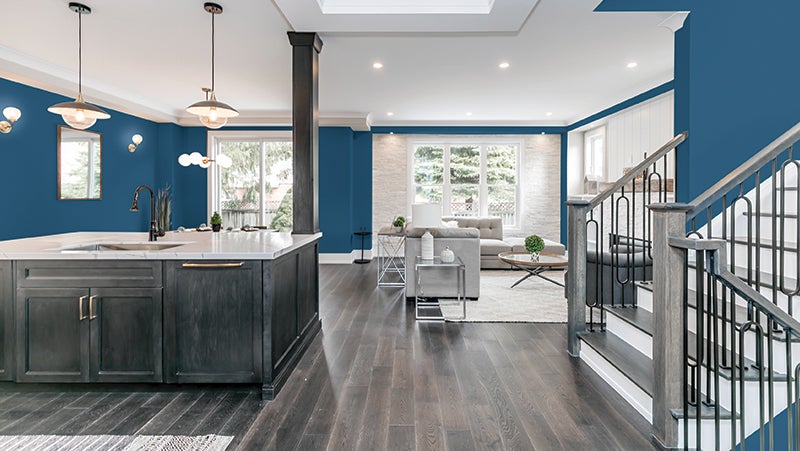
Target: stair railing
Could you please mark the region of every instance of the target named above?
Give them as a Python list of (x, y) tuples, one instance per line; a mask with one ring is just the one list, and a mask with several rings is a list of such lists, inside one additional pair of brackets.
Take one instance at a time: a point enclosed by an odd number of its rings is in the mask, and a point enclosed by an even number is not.
[[(568, 352), (575, 357), (579, 354), (577, 334), (587, 328), (605, 330), (605, 306), (635, 307), (635, 282), (649, 276), (652, 258), (651, 247), (652, 220), (648, 206), (653, 203), (662, 203), (671, 201), (668, 196), (674, 194), (676, 185), (676, 148), (688, 137), (685, 132), (676, 136), (590, 200), (580, 199), (568, 199), (568, 255), (569, 265), (566, 289), (568, 301)], [(591, 261), (592, 265), (587, 264), (587, 258)]]
[[(800, 163), (795, 158), (793, 146), (800, 140), (800, 127), (798, 123), (690, 203), (653, 205), (653, 291), (654, 317), (653, 358), (654, 372), (653, 417), (654, 437), (666, 446), (679, 446), (680, 435), (684, 449), (745, 449), (747, 435), (757, 432), (754, 438), (760, 449), (775, 449), (785, 439), (776, 436), (775, 415), (785, 409), (787, 418), (785, 438), (790, 450), (798, 450), (799, 413), (797, 409), (799, 392), (800, 359), (792, 355), (792, 345), (800, 343), (800, 325), (793, 317), (800, 286), (800, 227), (797, 220), (800, 209), (798, 186)], [(681, 431), (675, 418), (683, 418)]]
[[(756, 429), (758, 433), (752, 441), (761, 449), (798, 449), (797, 436), (800, 420), (796, 411), (800, 396), (797, 377), (800, 373), (800, 360), (793, 358), (792, 343), (800, 338), (800, 323), (728, 269), (727, 252), (728, 242), (720, 239), (699, 239), (671, 237), (668, 245), (683, 251), (687, 261), (694, 259), (696, 272), (704, 276), (696, 277), (696, 293), (693, 306), (691, 297), (685, 296), (683, 304), (683, 315), (687, 322), (691, 314), (695, 315), (696, 330), (692, 341), (688, 326), (683, 330), (683, 381), (683, 401), (682, 412), (694, 412), (694, 415), (682, 415), (683, 449), (707, 449), (711, 446), (703, 446), (703, 433), (708, 432), (698, 411), (706, 410), (706, 419), (714, 418), (713, 440), (707, 439), (706, 444), (714, 443), (714, 449), (732, 449), (739, 443), (738, 449), (746, 451), (747, 437)], [(746, 315), (737, 319), (735, 305), (731, 305), (730, 349), (721, 344), (720, 324), (724, 324), (715, 295), (722, 287), (739, 297), (745, 304)], [(777, 386), (784, 383), (787, 427), (784, 437), (776, 433), (776, 403), (782, 402)], [(783, 337), (784, 359), (783, 365), (776, 364), (776, 344)], [(755, 360), (751, 361), (745, 357), (746, 341), (755, 346)], [(730, 388), (729, 393), (721, 392), (720, 386), (723, 377)], [(729, 396), (727, 412), (721, 405), (720, 397)], [(729, 365), (722, 364), (723, 356), (730, 356)], [(690, 425), (693, 421), (694, 434), (690, 435)], [(726, 427), (721, 426), (723, 419), (728, 419)], [(693, 367), (696, 378), (690, 374)], [(705, 371), (705, 377), (696, 377)], [(758, 399), (757, 403), (751, 403), (751, 399)], [(704, 286), (704, 278), (709, 284)]]

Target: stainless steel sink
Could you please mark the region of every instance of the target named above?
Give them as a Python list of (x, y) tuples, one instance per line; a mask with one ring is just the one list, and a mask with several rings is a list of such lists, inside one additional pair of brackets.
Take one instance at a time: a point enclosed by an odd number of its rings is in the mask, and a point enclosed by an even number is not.
[(82, 251), (159, 251), (181, 246), (188, 243), (144, 242), (117, 242), (113, 243), (89, 243), (66, 247), (59, 249), (61, 252)]

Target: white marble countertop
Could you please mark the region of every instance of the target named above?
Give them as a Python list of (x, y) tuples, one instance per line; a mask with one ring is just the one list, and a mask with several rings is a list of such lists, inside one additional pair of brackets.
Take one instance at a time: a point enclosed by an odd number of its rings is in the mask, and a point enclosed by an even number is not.
[(169, 232), (154, 244), (171, 245), (176, 246), (160, 250), (87, 250), (95, 245), (106, 244), (134, 247), (148, 244), (148, 234), (137, 232), (77, 232), (11, 240), (0, 241), (0, 260), (60, 259), (103, 260), (133, 260), (137, 259), (154, 260), (196, 260), (200, 259), (219, 260), (272, 260), (321, 238), (322, 234), (294, 235), (288, 232), (257, 231), (253, 232)]

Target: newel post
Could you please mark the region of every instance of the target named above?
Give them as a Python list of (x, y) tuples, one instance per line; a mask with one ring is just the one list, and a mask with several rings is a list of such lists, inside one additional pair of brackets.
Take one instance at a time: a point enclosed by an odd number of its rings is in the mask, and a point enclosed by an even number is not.
[(684, 237), (686, 233), (686, 213), (692, 207), (679, 203), (669, 204), (651, 204), (649, 207), (652, 213), (653, 301), (653, 323), (654, 327), (652, 348), (654, 377), (653, 396), (653, 436), (664, 448), (674, 448), (678, 446), (678, 422), (672, 416), (669, 410), (683, 408), (683, 368), (685, 364), (683, 360), (684, 316), (683, 299), (685, 282), (684, 277), (685, 251), (668, 245), (669, 236)]
[(580, 346), (577, 334), (584, 331), (586, 327), (586, 305), (587, 241), (586, 218), (589, 211), (589, 202), (585, 200), (568, 200), (568, 259), (569, 263), (566, 284), (566, 294), (568, 301), (568, 353), (575, 358), (580, 356)]

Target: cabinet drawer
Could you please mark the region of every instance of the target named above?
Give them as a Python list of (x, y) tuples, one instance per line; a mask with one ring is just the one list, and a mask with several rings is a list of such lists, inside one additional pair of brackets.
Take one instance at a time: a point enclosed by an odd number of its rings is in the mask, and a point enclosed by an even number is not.
[(126, 261), (104, 260), (100, 261), (70, 260), (42, 261), (17, 261), (16, 271), (17, 287), (24, 287), (67, 288), (78, 287), (109, 288), (124, 287), (128, 288), (145, 287), (157, 288), (162, 286), (162, 261)]

